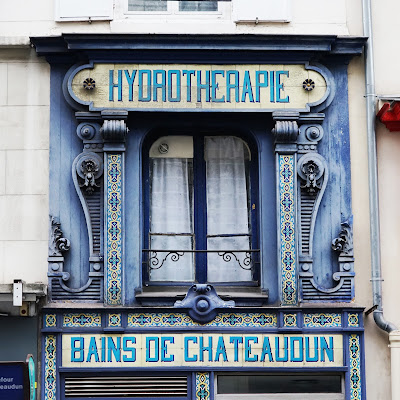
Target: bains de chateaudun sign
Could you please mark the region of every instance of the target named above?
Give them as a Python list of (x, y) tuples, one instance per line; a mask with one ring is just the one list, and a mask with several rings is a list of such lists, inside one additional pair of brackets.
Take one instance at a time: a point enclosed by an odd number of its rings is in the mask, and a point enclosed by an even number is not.
[(301, 64), (283, 65), (207, 65), (189, 64), (185, 65), (127, 64), (95, 64), (75, 68), (69, 75), (66, 83), (70, 94), (77, 103), (89, 105), (92, 110), (111, 108), (134, 110), (160, 110), (177, 111), (181, 109), (190, 110), (205, 109), (212, 110), (263, 111), (281, 109), (292, 109), (308, 111), (311, 106), (321, 103), (328, 96), (329, 91), (323, 71), (316, 67)]

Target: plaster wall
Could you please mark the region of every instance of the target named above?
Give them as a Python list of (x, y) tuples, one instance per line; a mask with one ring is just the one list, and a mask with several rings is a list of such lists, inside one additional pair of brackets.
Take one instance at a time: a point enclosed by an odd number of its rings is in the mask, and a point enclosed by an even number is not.
[[(352, 174), (352, 193), (354, 220), (354, 241), (356, 280), (356, 302), (366, 307), (366, 311), (373, 306), (372, 299), (370, 261), (371, 248), (369, 234), (368, 165), (365, 99), (364, 63), (362, 57), (352, 61), (349, 67), (349, 96)], [(381, 263), (383, 278), (383, 303), (385, 319), (400, 327), (400, 314), (398, 310), (398, 283), (400, 279), (400, 272), (396, 264), (399, 254), (400, 227), (396, 221), (400, 218), (400, 213), (396, 199), (400, 194), (400, 189), (396, 182), (400, 173), (400, 161), (398, 155), (400, 151), (400, 132), (391, 133), (378, 121), (376, 126), (377, 132), (377, 145), (381, 238)], [(394, 39), (399, 32), (398, 24), (396, 18), (400, 11), (400, 4), (395, 0), (385, 0), (377, 2), (372, 1), (372, 11), (374, 47), (375, 85), (377, 95), (400, 95), (400, 80), (396, 79), (394, 72), (400, 69), (400, 57), (397, 51), (392, 51)], [(371, 314), (365, 317), (366, 373), (367, 396), (371, 399), (382, 400), (391, 399), (390, 354), (388, 335), (376, 326)], [(362, 24), (362, 3), (348, 1), (347, 6), (347, 16), (349, 35), (363, 35)], [(377, 100), (377, 110), (383, 104)]]
[(0, 216), (0, 283), (12, 283), (14, 279), (21, 279), (27, 283), (47, 283), (47, 265), (48, 205), (48, 160), (49, 110), (49, 66), (36, 56), (34, 50), (28, 48), (10, 49), (0, 48)]
[(219, 11), (211, 14), (195, 12), (191, 13), (174, 13), (170, 14), (148, 13), (125, 14), (124, 9), (124, 0), (114, 0), (114, 18), (111, 22), (107, 21), (79, 22), (54, 22), (54, 0), (38, 0), (34, 2), (29, 2), (22, 0), (15, 0), (12, 4), (5, 2), (0, 2), (0, 37), (3, 36), (3, 41), (11, 41), (18, 37), (22, 40), (30, 36), (59, 35), (66, 32), (129, 33), (249, 33), (260, 34), (264, 33), (317, 34), (333, 34), (344, 35), (348, 34), (346, 19), (346, 4), (349, 0), (322, 1), (314, 0), (292, 0), (292, 21), (288, 23), (235, 23), (232, 18), (232, 2), (221, 2)]
[[(399, 178), (400, 174), (400, 132), (389, 132), (383, 124), (377, 121), (378, 178), (379, 183), (381, 240), (381, 256), (383, 276), (383, 302), (385, 313), (385, 317), (400, 328), (400, 314), (398, 308), (398, 282), (400, 282), (400, 270), (398, 266), (400, 251), (399, 241), (400, 237), (400, 212), (397, 199), (400, 194)], [(373, 3), (373, 26), (375, 61), (375, 80), (377, 96), (382, 96), (395, 98), (400, 96), (400, 80), (396, 74), (400, 69), (400, 54), (394, 46), (395, 39), (400, 33), (397, 16), (400, 12), (400, 4), (394, 0), (383, 0), (377, 4)], [(383, 101), (378, 101), (377, 110), (382, 106)]]

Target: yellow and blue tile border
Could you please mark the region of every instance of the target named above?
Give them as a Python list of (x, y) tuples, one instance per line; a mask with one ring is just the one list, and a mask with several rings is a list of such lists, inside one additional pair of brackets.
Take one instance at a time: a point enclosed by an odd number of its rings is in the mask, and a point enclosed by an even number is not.
[(219, 313), (215, 319), (205, 325), (202, 325), (193, 321), (186, 313), (153, 313), (128, 313), (127, 326), (132, 328), (133, 327), (202, 327), (200, 326), (214, 327), (277, 327), (277, 315), (272, 313)]
[(102, 327), (101, 320), (101, 313), (68, 313), (63, 315), (63, 327)]
[(44, 383), (43, 387), (44, 391), (44, 396), (45, 400), (55, 400), (57, 392), (57, 351), (56, 353), (57, 345), (57, 339), (56, 335), (46, 335), (44, 338)]
[(342, 319), (341, 314), (335, 313), (304, 313), (304, 319), (303, 326), (309, 328), (323, 328), (342, 327)]
[(106, 279), (105, 302), (110, 305), (122, 305), (122, 273), (123, 269), (122, 260), (122, 245), (123, 241), (122, 218), (122, 199), (123, 181), (122, 154), (107, 154), (107, 176), (106, 215), (107, 236)]
[(198, 400), (211, 400), (210, 379), (210, 373), (208, 372), (199, 372), (201, 373), (196, 373), (196, 380), (195, 395), (196, 395), (195, 399)]
[(361, 361), (362, 357), (361, 352), (361, 339), (360, 335), (355, 333), (349, 335), (349, 370), (350, 368), (349, 377), (349, 395), (350, 400), (363, 400), (363, 387), (362, 376)]
[(295, 215), (296, 211), (295, 196), (295, 181), (296, 177), (295, 170), (295, 155), (279, 155), (279, 217), (280, 225), (279, 229), (280, 235), (280, 262), (281, 270), (280, 274), (281, 288), (282, 305), (288, 306), (297, 304), (298, 293), (297, 284), (297, 262), (295, 232)]

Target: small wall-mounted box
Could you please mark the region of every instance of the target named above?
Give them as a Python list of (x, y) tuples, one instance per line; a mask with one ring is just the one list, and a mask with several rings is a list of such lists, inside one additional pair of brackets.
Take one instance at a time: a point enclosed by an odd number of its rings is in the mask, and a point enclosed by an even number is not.
[(17, 306), (21, 307), (23, 302), (23, 285), (22, 280), (14, 280), (13, 287), (13, 306)]

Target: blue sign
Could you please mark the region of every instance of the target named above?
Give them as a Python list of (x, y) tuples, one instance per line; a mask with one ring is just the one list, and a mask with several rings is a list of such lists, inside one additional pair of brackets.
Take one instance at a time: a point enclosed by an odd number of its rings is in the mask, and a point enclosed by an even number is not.
[(24, 363), (10, 363), (8, 364), (0, 364), (0, 400), (24, 400), (24, 370), (25, 368)]

